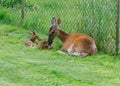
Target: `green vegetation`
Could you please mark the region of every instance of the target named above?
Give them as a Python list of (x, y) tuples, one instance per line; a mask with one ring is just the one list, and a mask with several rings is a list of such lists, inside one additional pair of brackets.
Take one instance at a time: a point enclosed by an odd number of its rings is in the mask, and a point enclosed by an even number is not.
[(8, 7), (13, 7), (19, 5), (20, 5), (21, 1), (22, 0), (0, 0), (0, 4), (3, 6)]
[[(57, 18), (61, 18), (62, 22), (61, 26), (59, 27), (63, 30), (70, 33), (76, 33), (76, 32), (88, 34), (94, 38), (97, 44), (98, 49), (105, 52), (110, 54), (114, 54), (115, 50), (115, 30), (116, 12), (116, 0), (101, 0), (97, 1), (93, 0), (82, 0), (84, 1), (76, 0), (58, 0), (60, 1), (52, 0), (26, 0), (25, 5), (25, 17), (23, 27), (31, 31), (39, 31), (42, 33), (46, 34), (50, 26), (51, 22), (50, 22), (52, 17), (54, 16)], [(0, 22), (10, 23), (15, 25), (19, 25), (20, 27), (21, 17), (21, 9), (20, 0), (2, 0), (2, 1), (6, 2), (1, 4), (7, 4), (2, 6), (5, 8), (1, 7), (0, 8), (5, 9), (0, 11)], [(10, 6), (14, 5), (11, 8)], [(6, 8), (4, 7), (8, 7), (9, 8)]]
[[(26, 0), (25, 7), (25, 17), (23, 25), (20, 24), (21, 20), (21, 0), (0, 0), (0, 57), (0, 86), (120, 86), (120, 55), (116, 56), (113, 55), (115, 49), (115, 23), (116, 9), (115, 11), (116, 4), (116, 0)], [(56, 39), (53, 44), (56, 49), (48, 50), (40, 50), (36, 48), (30, 48), (24, 45), (23, 42), (30, 37), (28, 33), (34, 31), (40, 34), (41, 38), (45, 39), (49, 38), (48, 37), (47, 33), (51, 23), (51, 19), (54, 15), (57, 18), (61, 17), (62, 23), (60, 28), (65, 31), (70, 33), (74, 33), (78, 32), (88, 34), (94, 38), (97, 44), (99, 51), (96, 55), (83, 58), (78, 57), (74, 56), (67, 56), (67, 54), (61, 54), (56, 51), (61, 49), (62, 44), (60, 40)], [(105, 54), (105, 52), (112, 54), (112, 56)], [(37, 40), (36, 43), (40, 43)]]
[[(119, 86), (120, 84), (120, 59), (117, 59), (117, 57), (110, 56), (100, 52), (93, 56), (89, 56), (86, 58), (82, 58), (73, 56), (69, 56), (57, 53), (55, 49), (51, 50), (40, 50), (36, 48), (30, 48), (26, 46), (23, 45), (24, 40), (28, 39), (29, 38), (28, 31), (23, 29), (24, 28), (19, 28), (14, 26), (2, 25), (0, 23), (0, 40), (1, 38), (0, 45), (0, 86)], [(43, 38), (47, 38), (47, 35), (41, 34), (39, 35)], [(57, 40), (54, 45), (56, 46), (57, 44)], [(57, 48), (60, 49), (60, 47)]]

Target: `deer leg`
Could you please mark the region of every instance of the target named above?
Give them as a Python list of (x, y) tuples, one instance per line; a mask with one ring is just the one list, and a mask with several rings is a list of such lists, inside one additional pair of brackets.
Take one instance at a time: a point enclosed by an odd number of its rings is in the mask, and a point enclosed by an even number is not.
[(69, 53), (68, 51), (68, 56), (71, 56), (75, 51), (75, 49), (71, 50)]
[(89, 54), (85, 52), (81, 52), (80, 55), (82, 57), (84, 57), (88, 55)]

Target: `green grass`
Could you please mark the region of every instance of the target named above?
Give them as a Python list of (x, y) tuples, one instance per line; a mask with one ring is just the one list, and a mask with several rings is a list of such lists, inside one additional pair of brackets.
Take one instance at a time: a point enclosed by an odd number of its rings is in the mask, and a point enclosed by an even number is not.
[[(30, 31), (38, 31), (42, 33), (42, 34), (46, 34), (47, 33), (50, 26), (52, 17), (61, 18), (62, 22), (61, 26), (59, 27), (63, 30), (69, 33), (75, 33), (79, 32), (80, 33), (84, 33), (89, 35), (95, 39), (98, 49), (105, 52), (110, 54), (114, 54), (115, 52), (115, 40), (116, 38), (115, 31), (116, 11), (116, 0), (97, 0), (99, 1), (91, 0), (26, 0), (25, 13), (25, 17), (23, 25), (23, 27)], [(0, 5), (0, 22), (5, 23), (10, 23), (12, 24), (22, 26), (20, 25), (21, 19), (21, 5), (18, 5), (12, 8), (8, 7), (10, 8), (1, 7)]]
[[(57, 53), (56, 50), (60, 49), (60, 46), (56, 45), (59, 43), (62, 47), (62, 43), (57, 40), (55, 40), (54, 44), (57, 49), (49, 50), (40, 50), (36, 48), (30, 48), (26, 46), (23, 45), (24, 40), (28, 39), (29, 38), (28, 31), (23, 28), (15, 27), (16, 26), (4, 25), (0, 24), (0, 51), (0, 86), (119, 86), (120, 84), (120, 58), (119, 60), (120, 55), (116, 57), (114, 56), (110, 56), (99, 51), (96, 55), (92, 56), (88, 56), (87, 58), (82, 58), (74, 56), (69, 56)], [(41, 37), (46, 39), (48, 35), (42, 34), (38, 32), (41, 36)]]

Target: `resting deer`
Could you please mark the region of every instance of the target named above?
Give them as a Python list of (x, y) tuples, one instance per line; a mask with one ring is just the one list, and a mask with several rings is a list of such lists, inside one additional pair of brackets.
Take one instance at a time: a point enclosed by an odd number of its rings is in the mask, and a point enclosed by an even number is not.
[[(44, 39), (41, 39), (40, 44), (37, 45), (37, 48), (42, 49), (43, 49), (47, 50), (48, 48), (48, 41)], [(50, 46), (49, 49), (52, 49), (53, 47), (54, 46)]]
[(63, 43), (62, 51), (63, 49), (63, 51), (67, 51), (68, 52), (68, 56), (69, 55), (84, 56), (91, 55), (95, 54), (97, 50), (97, 49), (94, 39), (89, 36), (85, 34), (78, 33), (74, 34), (70, 34), (63, 31), (59, 28), (59, 26), (61, 23), (60, 17), (56, 22), (56, 19), (53, 17), (51, 22), (52, 24), (49, 30), (48, 35), (49, 33), (48, 42), (49, 44), (47, 45), (51, 46), (51, 44), (52, 44), (55, 37), (58, 37)]
[(35, 41), (36, 39), (41, 40), (39, 36), (39, 35), (34, 32), (30, 33), (30, 34), (32, 37), (24, 42), (25, 45), (31, 47), (35, 47), (36, 46)]

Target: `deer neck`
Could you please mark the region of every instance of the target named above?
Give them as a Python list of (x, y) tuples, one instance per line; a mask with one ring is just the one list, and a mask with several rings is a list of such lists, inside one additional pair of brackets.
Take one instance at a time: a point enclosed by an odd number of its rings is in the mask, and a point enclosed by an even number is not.
[(65, 40), (71, 35), (67, 33), (62, 31), (63, 30), (58, 29), (57, 31), (57, 35), (59, 39), (63, 42), (65, 42)]

